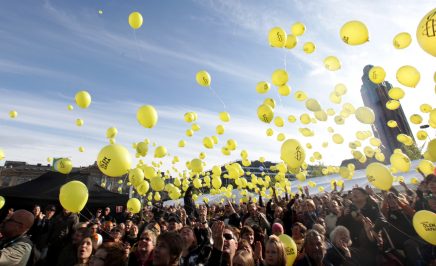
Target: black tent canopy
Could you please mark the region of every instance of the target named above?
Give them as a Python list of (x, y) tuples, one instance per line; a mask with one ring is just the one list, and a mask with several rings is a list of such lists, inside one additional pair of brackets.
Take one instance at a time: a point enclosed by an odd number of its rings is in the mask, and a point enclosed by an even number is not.
[[(0, 189), (0, 196), (4, 197), (6, 201), (3, 211), (11, 207), (17, 209), (22, 208), (27, 209), (31, 209), (33, 205), (37, 204), (43, 207), (49, 204), (60, 206), (59, 199), (59, 193), (61, 186), (68, 182), (75, 180), (81, 181), (88, 187), (89, 195), (87, 204), (85, 208), (90, 209), (94, 209), (99, 207), (103, 208), (106, 206), (124, 206), (128, 200), (128, 195), (111, 192), (103, 188), (87, 175), (80, 174), (79, 172), (73, 172), (68, 175), (66, 175), (56, 172), (47, 172), (39, 177), (28, 182), (23, 183), (19, 185)], [(81, 212), (86, 212), (85, 210)]]

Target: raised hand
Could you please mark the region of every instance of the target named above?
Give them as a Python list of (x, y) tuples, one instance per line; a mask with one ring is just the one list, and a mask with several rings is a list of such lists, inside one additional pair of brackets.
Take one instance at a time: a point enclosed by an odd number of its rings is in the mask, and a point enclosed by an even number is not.
[(260, 241), (256, 241), (255, 245), (254, 254), (253, 256), (255, 261), (264, 259), (262, 257), (262, 245)]
[(214, 248), (215, 248), (221, 251), (223, 250), (224, 239), (223, 236), (224, 226), (224, 222), (222, 221), (217, 221), (213, 224), (212, 228), (212, 232), (213, 244)]

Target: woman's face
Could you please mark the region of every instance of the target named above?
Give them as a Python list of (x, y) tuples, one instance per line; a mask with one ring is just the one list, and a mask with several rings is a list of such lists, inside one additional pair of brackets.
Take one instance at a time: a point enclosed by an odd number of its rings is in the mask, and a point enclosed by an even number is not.
[(342, 243), (346, 243), (348, 245), (346, 246), (351, 246), (351, 240), (349, 234), (345, 231), (340, 230), (336, 235), (334, 240), (334, 244), (337, 246), (342, 246)]
[(78, 250), (78, 258), (81, 259), (88, 259), (91, 257), (92, 251), (92, 242), (91, 238), (87, 237), (88, 238), (83, 239), (80, 244)]
[(300, 226), (296, 225), (292, 228), (292, 237), (294, 238), (301, 239), (303, 237), (301, 233), (301, 229)]
[(142, 252), (148, 253), (152, 251), (154, 248), (153, 240), (152, 237), (147, 234), (143, 234), (140, 238), (138, 242), (138, 250), (140, 250)]
[(164, 242), (166, 241), (158, 240), (155, 248), (153, 254), (153, 265), (157, 266), (164, 265), (169, 265), (170, 263), (170, 252), (168, 243)]
[(365, 202), (367, 198), (367, 195), (366, 195), (360, 191), (356, 189), (355, 188), (352, 192), (352, 199), (353, 203), (359, 202), (357, 203)]
[(250, 232), (246, 232), (248, 233), (244, 233), (241, 237), (243, 239), (247, 240), (250, 244), (251, 246), (254, 242), (254, 234)]
[(97, 250), (94, 256), (92, 256), (89, 265), (92, 266), (104, 266), (105, 264), (105, 260), (107, 255), (107, 251), (104, 249), (101, 248)]
[(266, 245), (265, 258), (266, 265), (277, 265), (278, 263), (279, 258), (278, 257), (279, 254), (278, 249), (275, 244), (269, 243)]

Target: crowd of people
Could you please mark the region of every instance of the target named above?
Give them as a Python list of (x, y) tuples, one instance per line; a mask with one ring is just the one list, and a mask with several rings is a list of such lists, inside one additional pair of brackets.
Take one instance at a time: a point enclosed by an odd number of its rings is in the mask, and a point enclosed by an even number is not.
[[(275, 194), (267, 201), (261, 197), (237, 204), (230, 201), (219, 203), (195, 205), (192, 196), (193, 188), (189, 187), (184, 196), (184, 204), (180, 206), (164, 206), (160, 203), (144, 207), (140, 213), (134, 214), (126, 210), (120, 215), (114, 215), (111, 208), (98, 209), (91, 218), (62, 209), (56, 216), (56, 207), (50, 204), (43, 209), (38, 204), (31, 210), (10, 210), (0, 226), (0, 265), (58, 265), (62, 266), (85, 265), (118, 265), (122, 266), (175, 265), (187, 266), (200, 265), (266, 266), (307, 265), (436, 265), (436, 248), (419, 237), (413, 228), (412, 217), (416, 211), (425, 210), (436, 212), (436, 175), (428, 175), (416, 190), (411, 190), (404, 182), (399, 189), (393, 188), (378, 194), (369, 187), (355, 187), (350, 191), (332, 191), (310, 196), (307, 188), (295, 195), (279, 197)], [(279, 237), (282, 233), (291, 236), (297, 247), (296, 255), (291, 262), (285, 246)]]

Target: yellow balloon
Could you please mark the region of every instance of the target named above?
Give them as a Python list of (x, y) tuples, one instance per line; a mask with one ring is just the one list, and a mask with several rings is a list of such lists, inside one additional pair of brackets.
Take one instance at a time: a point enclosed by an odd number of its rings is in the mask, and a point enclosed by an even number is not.
[(334, 119), (335, 123), (339, 125), (340, 125), (344, 124), (345, 120), (344, 117), (343, 117), (339, 115), (337, 116), (335, 116)]
[(342, 144), (344, 141), (344, 139), (340, 134), (336, 133), (332, 135), (332, 139), (334, 143), (338, 144)]
[(418, 134), (416, 135), (418, 139), (422, 141), (423, 140), (427, 139), (428, 135), (426, 131), (424, 130), (420, 130), (416, 133)]
[(388, 100), (390, 101), (386, 102), (386, 108), (390, 110), (395, 110), (399, 108), (400, 106), (400, 102), (396, 100)]
[(373, 150), (372, 147), (368, 146), (367, 145), (364, 149), (364, 153), (366, 156), (367, 157), (372, 158), (375, 154), (374, 148)]
[(415, 88), (419, 82), (420, 80), (420, 73), (415, 67), (408, 65), (406, 65), (401, 67), (397, 70), (396, 77), (399, 83), (400, 83), (405, 86)]
[(223, 122), (229, 122), (230, 120), (230, 114), (227, 112), (220, 112), (219, 115), (219, 119)]
[(71, 104), (67, 106), (67, 109), (70, 111), (72, 111), (74, 108)]
[(269, 128), (266, 130), (266, 135), (268, 136), (272, 136), (274, 133), (273, 129)]
[(203, 146), (208, 149), (212, 149), (214, 144), (213, 139), (210, 137), (204, 137), (203, 140)]
[(128, 20), (128, 22), (131, 28), (135, 29), (139, 29), (142, 25), (143, 23), (143, 19), (142, 15), (138, 12), (133, 12), (129, 15)]
[(307, 109), (313, 112), (316, 112), (321, 110), (321, 107), (319, 103), (316, 99), (310, 98), (306, 100), (305, 105)]
[[(413, 227), (420, 237), (429, 243), (433, 245), (436, 245), (436, 215), (434, 212), (425, 210), (421, 210), (421, 211), (416, 212), (413, 217)], [(435, 11), (436, 13), (436, 8)], [(435, 54), (436, 56), (436, 51)]]
[(341, 96), (339, 96), (334, 92), (333, 92), (329, 95), (329, 99), (332, 103), (339, 104), (340, 104), (342, 100)]
[(196, 132), (200, 130), (200, 126), (197, 124), (192, 124), (191, 129)]
[(283, 69), (278, 69), (274, 71), (272, 75), (272, 83), (277, 87), (285, 85), (288, 81), (288, 73)]
[(18, 115), (17, 111), (12, 110), (12, 111), (9, 112), (10, 119), (11, 118), (13, 119), (16, 118)]
[(410, 116), (410, 120), (413, 124), (417, 124), (417, 125), (422, 123), (423, 119), (422, 118), (419, 114), (414, 114)]
[(296, 117), (293, 115), (289, 115), (288, 118), (288, 122), (292, 123), (296, 122)]
[(111, 138), (115, 138), (117, 136), (118, 132), (117, 128), (113, 127), (111, 127), (107, 129), (106, 134), (106, 138), (111, 139)]
[(394, 100), (399, 100), (403, 98), (405, 94), (403, 90), (402, 89), (398, 87), (393, 87), (395, 88), (390, 89), (388, 92), (389, 97)]
[(71, 181), (63, 185), (60, 189), (59, 196), (59, 200), (63, 208), (71, 212), (75, 213), (79, 213), (85, 206), (88, 200), (88, 190), (85, 184), (79, 181), (75, 180), (76, 181)]
[[(155, 192), (153, 199), (156, 201), (160, 201), (161, 200), (161, 196), (159, 192)], [(193, 195), (193, 197), (194, 199), (194, 196), (198, 196), (197, 195)]]
[(293, 49), (297, 44), (298, 43), (298, 39), (295, 35), (289, 34), (288, 33), (285, 45), (285, 48), (289, 49)]
[(257, 110), (258, 117), (262, 122), (269, 123), (271, 122), (274, 116), (274, 112), (272, 108), (269, 105), (263, 104), (259, 106)]
[(76, 125), (79, 127), (83, 126), (84, 122), (84, 120), (80, 119), (76, 119)]
[(360, 107), (356, 109), (355, 114), (356, 119), (360, 122), (364, 124), (373, 124), (375, 121), (375, 115), (372, 109), (368, 107)]
[(198, 72), (197, 72), (196, 76), (196, 80), (199, 85), (205, 87), (209, 87), (211, 83), (211, 77), (207, 71), (203, 70), (202, 70)]
[(337, 83), (339, 84), (335, 85), (334, 92), (335, 92), (337, 96), (341, 96), (345, 95), (347, 91), (347, 86), (342, 83)]
[(218, 144), (218, 137), (217, 136), (213, 136), (211, 137), (215, 145)]
[(149, 105), (142, 105), (137, 111), (136, 117), (138, 122), (144, 127), (147, 128), (152, 128), (157, 124), (158, 120), (158, 115), (156, 110), (153, 106)]
[(424, 113), (428, 113), (431, 112), (432, 108), (433, 109), (431, 105), (427, 104), (421, 104), (420, 107), (420, 111)]
[(190, 123), (194, 121), (195, 120), (195, 116), (193, 112), (188, 112), (184, 114), (184, 121), (188, 123)]
[(180, 140), (178, 144), (178, 147), (182, 147), (180, 148), (185, 147), (186, 143), (186, 141), (182, 140)]
[(129, 181), (134, 187), (135, 185), (135, 187), (140, 185), (144, 180), (144, 173), (141, 168), (136, 168), (129, 171), (129, 177), (128, 175)]
[(291, 27), (291, 30), (292, 34), (296, 36), (300, 36), (303, 35), (306, 29), (305, 25), (304, 24), (300, 22), (298, 22), (294, 23)]
[(407, 155), (406, 155), (402, 153), (393, 153), (390, 158), (391, 165), (397, 170), (400, 172), (407, 172), (410, 170), (411, 162)]
[(293, 265), (296, 258), (297, 258), (298, 252), (296, 244), (293, 239), (289, 236), (285, 234), (281, 234), (279, 237), (280, 240), (283, 244), (285, 252), (286, 262), (286, 266), (291, 266)]
[(403, 49), (408, 47), (412, 41), (412, 39), (410, 34), (406, 32), (401, 32), (395, 36), (393, 40), (393, 44), (396, 49)]
[(165, 183), (163, 179), (159, 176), (155, 176), (150, 179), (150, 183), (151, 187), (154, 191), (162, 191), (164, 189), (165, 185)]
[(225, 134), (224, 133), (225, 130), (223, 125), (218, 125), (216, 128), (216, 133), (219, 135)]
[(303, 101), (307, 99), (307, 96), (305, 92), (303, 91), (296, 91), (294, 95), (294, 98), (298, 101)]
[(315, 114), (315, 118), (320, 121), (327, 121), (328, 117), (326, 112), (322, 110), (318, 111), (314, 113)]
[(91, 95), (86, 91), (80, 91), (76, 93), (75, 97), (75, 101), (78, 106), (83, 109), (88, 108), (91, 103)]
[(427, 150), (432, 158), (436, 159), (436, 139), (433, 139), (428, 143)]
[(191, 170), (195, 173), (199, 173), (203, 172), (203, 162), (199, 159), (195, 159), (191, 160)]
[(341, 67), (341, 63), (337, 57), (333, 56), (329, 56), (325, 58), (323, 62), (326, 69), (330, 71), (335, 71), (340, 69)]
[(167, 149), (163, 146), (159, 146), (155, 149), (154, 156), (156, 158), (162, 158), (166, 156), (167, 154)]
[(263, 94), (268, 92), (270, 89), (270, 85), (269, 83), (265, 81), (260, 81), (262, 82), (258, 82), (256, 86), (256, 90), (259, 94)]
[(285, 85), (278, 87), (278, 93), (282, 96), (288, 96), (290, 94), (291, 90), (291, 88), (287, 85), (285, 83)]
[(127, 173), (130, 168), (131, 164), (131, 156), (127, 149), (123, 146), (118, 144), (111, 144), (102, 148), (98, 155), (97, 160), (97, 165), (101, 172), (106, 175), (110, 177), (118, 177), (123, 175)]
[(134, 214), (139, 213), (141, 209), (141, 202), (136, 198), (130, 198), (127, 203), (127, 207), (128, 211)]
[(5, 204), (5, 198), (2, 196), (0, 196), (0, 209), (2, 209)]
[(280, 27), (273, 27), (269, 32), (268, 36), (269, 44), (273, 47), (281, 48), (285, 46), (287, 35), (285, 31), (285, 30)]
[(303, 51), (308, 54), (309, 54), (313, 53), (316, 49), (316, 47), (314, 43), (312, 42), (306, 42), (303, 46)]
[(421, 160), (418, 165), (417, 170), (418, 170), (423, 173), (424, 176), (426, 176), (434, 173), (435, 167), (433, 163), (431, 161), (427, 160)]
[(235, 140), (231, 139), (230, 138), (227, 142), (227, 146), (229, 149), (230, 150), (235, 150), (237, 147), (237, 142)]
[(368, 30), (365, 24), (359, 21), (349, 21), (342, 26), (340, 30), (340, 37), (342, 41), (349, 45), (359, 45), (363, 44), (368, 41), (369, 41), (369, 35)]
[(54, 167), (57, 171), (63, 174), (69, 174), (72, 170), (73, 166), (71, 160), (67, 158), (63, 158), (61, 159), (56, 161)]
[(384, 165), (380, 163), (375, 162), (370, 164), (369, 164), (367, 168), (366, 169), (366, 175), (369, 182), (375, 187), (381, 190), (385, 190), (386, 191), (390, 189), (392, 185), (393, 181), (393, 177), (389, 169)]
[(282, 144), (281, 149), (281, 157), (280, 157), (288, 166), (292, 168), (296, 168), (300, 167), (303, 162), (304, 162), (306, 154), (304, 149), (296, 139), (288, 139)]
[(373, 66), (370, 70), (368, 74), (369, 79), (374, 83), (376, 84), (380, 84), (381, 83), (385, 80), (386, 74), (385, 70), (382, 67), (378, 66)]
[(186, 136), (191, 137), (193, 136), (194, 132), (192, 129), (187, 129), (186, 132)]
[(419, 44), (422, 49), (426, 52), (436, 57), (436, 41), (435, 24), (435, 20), (436, 8), (434, 8), (434, 9), (427, 13), (422, 19), (419, 24), (416, 32), (416, 36)]
[(284, 125), (284, 120), (280, 117), (278, 116), (274, 118), (274, 124), (278, 127), (283, 127)]
[(430, 119), (429, 120), (430, 125), (431, 123), (435, 124), (436, 122), (436, 108), (432, 110), (431, 109), (429, 116)]
[(280, 142), (285, 140), (286, 137), (285, 134), (281, 133), (280, 132), (277, 136), (277, 140)]
[(397, 122), (394, 120), (390, 120), (387, 122), (387, 126), (391, 128), (394, 128), (398, 126)]

